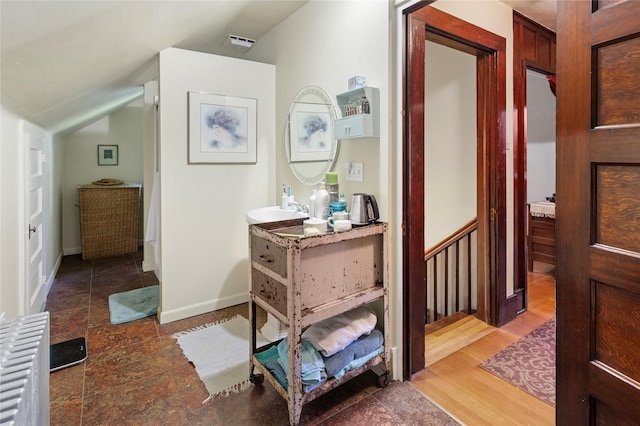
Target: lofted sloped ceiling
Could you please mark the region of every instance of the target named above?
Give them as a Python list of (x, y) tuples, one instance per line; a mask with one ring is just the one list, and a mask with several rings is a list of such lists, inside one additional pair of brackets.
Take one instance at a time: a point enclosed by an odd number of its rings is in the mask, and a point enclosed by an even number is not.
[[(69, 133), (140, 97), (143, 84), (157, 77), (157, 53), (165, 48), (174, 47), (240, 58), (247, 49), (224, 45), (230, 33), (258, 40), (305, 4), (309, 0), (197, 0), (98, 1), (86, 0), (58, 1), (0, 0), (0, 103), (9, 110), (53, 133)], [(501, 0), (526, 16), (555, 31), (555, 0)]]
[(143, 84), (157, 77), (157, 53), (165, 48), (174, 47), (233, 57), (241, 57), (247, 49), (227, 45), (228, 34), (233, 34), (258, 40), (305, 4), (308, 0), (159, 1), (13, 1), (1, 0), (0, 5), (0, 99), (3, 107), (53, 133), (69, 133), (140, 97)]

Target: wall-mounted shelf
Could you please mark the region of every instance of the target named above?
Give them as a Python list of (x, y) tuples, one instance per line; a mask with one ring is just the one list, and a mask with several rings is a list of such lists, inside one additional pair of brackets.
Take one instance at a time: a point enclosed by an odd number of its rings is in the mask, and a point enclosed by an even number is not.
[(379, 137), (380, 132), (379, 127), (379, 88), (365, 86), (337, 95), (337, 103), (340, 108), (343, 118), (335, 120), (334, 132), (335, 138), (341, 140), (368, 137)]

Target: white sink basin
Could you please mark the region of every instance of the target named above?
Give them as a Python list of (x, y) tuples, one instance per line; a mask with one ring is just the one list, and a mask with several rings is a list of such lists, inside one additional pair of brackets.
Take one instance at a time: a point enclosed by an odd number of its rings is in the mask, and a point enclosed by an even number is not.
[(247, 213), (246, 219), (249, 224), (253, 224), (271, 222), (301, 218), (307, 218), (309, 214), (293, 210), (284, 210), (279, 206), (272, 206), (268, 207), (265, 207), (252, 210)]

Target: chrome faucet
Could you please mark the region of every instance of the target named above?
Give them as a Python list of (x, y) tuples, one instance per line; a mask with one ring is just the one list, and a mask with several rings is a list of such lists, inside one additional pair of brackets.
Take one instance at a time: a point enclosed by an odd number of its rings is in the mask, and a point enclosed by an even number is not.
[(289, 202), (288, 205), (295, 208), (295, 210), (304, 213), (309, 213), (309, 208), (308, 206), (304, 204), (300, 204), (294, 201), (293, 202)]

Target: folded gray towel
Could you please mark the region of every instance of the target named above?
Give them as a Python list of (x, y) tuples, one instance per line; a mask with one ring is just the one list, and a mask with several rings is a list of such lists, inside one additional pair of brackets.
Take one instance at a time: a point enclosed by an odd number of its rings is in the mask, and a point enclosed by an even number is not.
[(324, 358), (324, 362), (327, 376), (332, 377), (346, 366), (352, 361), (368, 354), (379, 348), (384, 342), (382, 331), (375, 329), (368, 335), (364, 335), (339, 352), (331, 356)]

